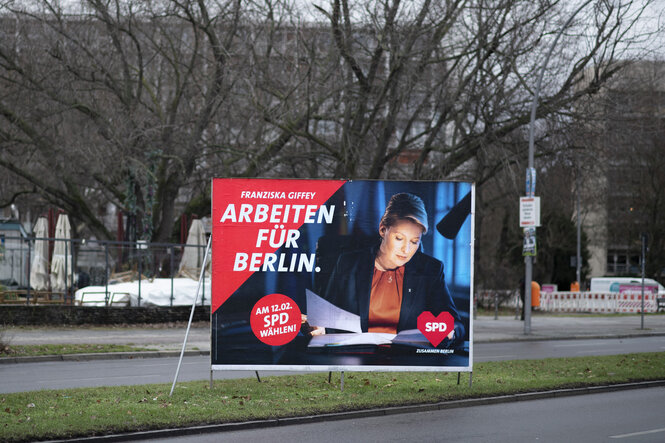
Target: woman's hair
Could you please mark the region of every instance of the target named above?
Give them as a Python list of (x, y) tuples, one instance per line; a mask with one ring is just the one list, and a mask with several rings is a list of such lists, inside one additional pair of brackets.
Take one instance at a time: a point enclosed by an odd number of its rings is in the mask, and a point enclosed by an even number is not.
[(387, 228), (393, 227), (398, 222), (404, 220), (408, 220), (419, 224), (423, 229), (423, 234), (426, 234), (428, 230), (427, 214), (424, 203), (420, 197), (409, 193), (399, 193), (393, 195), (389, 201), (385, 211), (379, 223)]

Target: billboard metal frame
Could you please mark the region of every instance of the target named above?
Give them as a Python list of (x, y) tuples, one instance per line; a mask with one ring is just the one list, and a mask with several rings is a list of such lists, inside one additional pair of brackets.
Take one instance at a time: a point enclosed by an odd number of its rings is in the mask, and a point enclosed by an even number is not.
[[(213, 371), (232, 370), (242, 370), (257, 371), (257, 376), (259, 371), (293, 371), (312, 372), (351, 371), (360, 372), (381, 371), (404, 372), (418, 371), (431, 372), (470, 372), (469, 383), (470, 385), (473, 362), (473, 311), (474, 307), (473, 298), (474, 261), (475, 197), (475, 184), (462, 182), (434, 182), (400, 181), (340, 180), (300, 180), (278, 179), (213, 179), (212, 215), (213, 225), (211, 238), (213, 267), (212, 274), (213, 287), (212, 291), (213, 303), (211, 309), (211, 351), (210, 355), (211, 381)], [(223, 264), (225, 271), (224, 276), (219, 273), (221, 260), (216, 252), (220, 247), (225, 246), (221, 241), (226, 241), (230, 237), (240, 237), (239, 232), (247, 233), (248, 231), (233, 231), (229, 229), (224, 235), (225, 239), (221, 239), (219, 234), (223, 228), (220, 224), (220, 220), (235, 222), (242, 219), (240, 206), (235, 207), (233, 215), (227, 211), (220, 219), (221, 209), (217, 204), (219, 196), (215, 196), (216, 180), (218, 184), (217, 188), (223, 188), (225, 192), (229, 192), (230, 185), (252, 183), (262, 189), (270, 190), (272, 185), (278, 185), (276, 190), (271, 192), (280, 192), (284, 185), (289, 186), (294, 183), (298, 184), (299, 189), (303, 186), (315, 189), (324, 182), (336, 182), (340, 185), (337, 190), (341, 189), (347, 184), (352, 187), (361, 187), (365, 184), (372, 189), (388, 184), (392, 188), (401, 186), (411, 185), (419, 189), (427, 189), (436, 185), (449, 186), (462, 185), (462, 189), (467, 190), (470, 196), (470, 208), (465, 227), (469, 242), (468, 247), (468, 277), (468, 307), (466, 305), (464, 313), (468, 315), (468, 330), (466, 334), (468, 341), (468, 363), (460, 365), (397, 364), (393, 365), (375, 364), (339, 364), (275, 363), (260, 362), (256, 361), (248, 362), (227, 362), (219, 363), (218, 355), (223, 355), (214, 347), (219, 345), (219, 339), (215, 340), (216, 328), (214, 320), (215, 314), (218, 309), (222, 313), (222, 305), (233, 297), (237, 290), (241, 292), (245, 281), (235, 282), (221, 303), (219, 301), (219, 287), (229, 284), (229, 269), (231, 265), (228, 261)], [(250, 255), (240, 262), (236, 256), (235, 268), (246, 271), (254, 264), (254, 270), (259, 269), (267, 270), (263, 262), (253, 262)], [(344, 200), (343, 216), (347, 218), (352, 217), (362, 218), (358, 208), (352, 208), (354, 201)], [(269, 235), (264, 232), (258, 236), (254, 235), (250, 243), (258, 247), (260, 243), (269, 243)], [(300, 243), (296, 246), (296, 241), (303, 241), (304, 234), (294, 234), (292, 245), (298, 247)], [(255, 205), (258, 200), (252, 200), (249, 196), (255, 197), (261, 194), (252, 194), (246, 193), (242, 195)], [(252, 214), (247, 213), (253, 209), (244, 208), (244, 220), (248, 221)], [(280, 194), (262, 194), (267, 198), (279, 198)], [(333, 194), (326, 196), (322, 203), (317, 203), (320, 209)], [(289, 195), (281, 195), (283, 201), (289, 200)], [(289, 226), (280, 225), (282, 230), (289, 231)], [(259, 228), (258, 226), (249, 228), (257, 232)], [(265, 262), (267, 253), (263, 253), (262, 257)], [(335, 216), (339, 216), (342, 212), (336, 211)], [(457, 202), (456, 197), (450, 197), (453, 201)], [(430, 217), (440, 217), (439, 213)], [(432, 229), (436, 223), (430, 223)], [(255, 338), (259, 338), (254, 330)], [(232, 200), (238, 197), (230, 196)], [(449, 275), (446, 271), (446, 281)], [(311, 216), (309, 220), (316, 220)], [(270, 290), (264, 292), (269, 295)], [(274, 276), (268, 277), (274, 280)], [(284, 264), (285, 270), (288, 265)], [(292, 264), (291, 269), (296, 267)], [(288, 217), (284, 216), (284, 221)], [(446, 266), (451, 264), (446, 262)], [(240, 294), (236, 297), (240, 299)]]

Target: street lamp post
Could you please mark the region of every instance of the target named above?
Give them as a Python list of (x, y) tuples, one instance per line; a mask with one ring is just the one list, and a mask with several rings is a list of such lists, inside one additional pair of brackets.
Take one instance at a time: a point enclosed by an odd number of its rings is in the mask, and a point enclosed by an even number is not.
[(577, 155), (575, 155), (575, 177), (576, 185), (575, 183), (576, 191), (576, 226), (577, 230), (576, 253), (576, 280), (579, 286), (579, 290), (581, 290), (581, 231), (580, 192), (580, 174), (579, 159)]
[[(560, 38), (563, 32), (570, 24), (576, 15), (594, 0), (587, 0), (577, 8), (558, 32), (547, 54), (540, 71), (531, 107), (531, 111), (529, 127), (529, 136), (528, 157), (527, 176), (534, 171), (534, 125), (537, 107), (543, 76), (552, 53)], [(533, 256), (527, 255), (525, 258), (525, 270), (524, 329), (524, 334), (527, 335), (531, 333), (531, 288), (533, 268)], [(527, 194), (535, 195), (535, 184), (527, 180), (527, 186), (526, 190)]]

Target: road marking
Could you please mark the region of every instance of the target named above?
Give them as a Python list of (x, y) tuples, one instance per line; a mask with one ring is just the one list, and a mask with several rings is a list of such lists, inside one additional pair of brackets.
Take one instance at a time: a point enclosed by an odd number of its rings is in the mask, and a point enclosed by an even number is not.
[(665, 432), (665, 428), (659, 428), (661, 429), (656, 429), (644, 431), (637, 432), (626, 434), (610, 436), (609, 438), (617, 439), (626, 438), (643, 435)]

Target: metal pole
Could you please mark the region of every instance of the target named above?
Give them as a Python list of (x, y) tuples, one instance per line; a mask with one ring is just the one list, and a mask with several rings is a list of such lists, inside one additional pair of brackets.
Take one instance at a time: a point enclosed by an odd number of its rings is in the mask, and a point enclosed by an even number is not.
[(576, 267), (576, 280), (580, 288), (580, 292), (582, 290), (581, 281), (581, 225), (580, 202), (579, 169), (579, 164), (576, 164), (576, 200), (577, 234)]
[(105, 267), (105, 305), (108, 306), (109, 304), (109, 289), (108, 289), (110, 273), (109, 275), (109, 255), (108, 246), (109, 246), (107, 242), (104, 243), (105, 251), (105, 262), (106, 260)]
[[(192, 305), (190, 315), (186, 332), (182, 347), (181, 352), (172, 387), (169, 396), (172, 396), (178, 377), (183, 359), (188, 337), (192, 322), (197, 299), (202, 285), (203, 278), (203, 274), (205, 271), (205, 264), (212, 241), (212, 236), (211, 234), (206, 248), (206, 252), (201, 270), (201, 274), (199, 279), (199, 283), (197, 289)], [(212, 356), (212, 349), (211, 354)]]
[(645, 295), (645, 272), (646, 250), (646, 234), (643, 232), (641, 237), (642, 243), (642, 264), (641, 269), (642, 275), (641, 298), (641, 329), (644, 330), (644, 319), (645, 299), (644, 301)]
[(532, 268), (533, 264), (532, 260), (532, 256), (525, 256), (525, 263), (526, 264), (525, 271), (525, 287), (524, 310), (524, 334), (528, 336), (531, 332), (531, 294)]
[[(569, 25), (577, 14), (586, 6), (594, 0), (588, 0), (578, 7), (559, 31), (547, 54), (538, 77), (537, 83), (531, 107), (529, 130), (528, 165), (529, 170), (534, 167), (534, 125), (537, 107), (543, 76), (552, 53), (563, 32)], [(525, 305), (524, 334), (527, 335), (531, 333), (531, 289), (533, 262), (533, 256), (525, 256)]]
[(138, 247), (139, 245), (138, 254), (137, 252), (138, 262), (138, 267), (137, 265), (138, 273), (138, 293), (137, 306), (140, 307), (141, 305), (141, 293), (142, 271), (142, 255), (143, 257), (142, 248), (142, 243), (137, 244)]

